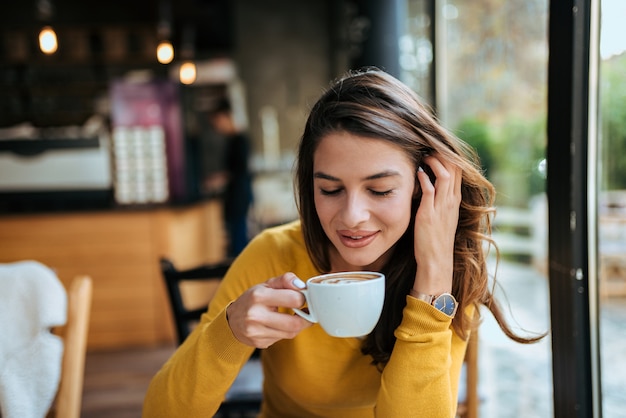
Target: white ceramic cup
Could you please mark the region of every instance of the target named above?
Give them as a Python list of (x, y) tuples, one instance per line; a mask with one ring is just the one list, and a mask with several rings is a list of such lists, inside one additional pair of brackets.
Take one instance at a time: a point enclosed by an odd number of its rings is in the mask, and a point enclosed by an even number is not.
[(385, 275), (379, 272), (359, 271), (331, 273), (310, 278), (307, 282), (307, 288), (301, 291), (305, 296), (308, 309), (308, 313), (299, 309), (294, 309), (295, 313), (307, 320), (314, 323), (319, 323), (328, 334), (335, 337), (359, 337), (369, 334), (377, 323), (383, 308), (385, 289)]

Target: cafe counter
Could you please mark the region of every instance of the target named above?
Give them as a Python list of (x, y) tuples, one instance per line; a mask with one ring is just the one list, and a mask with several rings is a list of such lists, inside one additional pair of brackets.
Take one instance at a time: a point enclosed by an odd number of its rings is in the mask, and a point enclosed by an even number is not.
[(222, 200), (214, 199), (185, 206), (37, 214), (0, 215), (0, 262), (11, 262), (25, 260), (36, 260), (54, 269), (66, 287), (74, 276), (86, 274), (92, 277), (94, 284), (93, 300), (87, 345), (89, 350), (150, 346), (174, 342), (174, 327), (158, 260), (162, 256), (169, 257), (179, 268), (187, 268), (221, 259), (225, 253), (225, 236), (222, 225)]

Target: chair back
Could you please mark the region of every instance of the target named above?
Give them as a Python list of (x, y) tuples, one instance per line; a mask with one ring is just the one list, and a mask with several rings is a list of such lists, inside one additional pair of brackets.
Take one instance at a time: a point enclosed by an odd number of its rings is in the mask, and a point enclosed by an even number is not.
[(166, 258), (160, 258), (160, 267), (164, 279), (171, 308), (177, 336), (177, 341), (179, 345), (185, 340), (208, 307), (208, 301), (199, 307), (189, 307), (184, 298), (182, 285), (188, 281), (203, 282), (214, 281), (218, 284), (230, 267), (230, 261), (228, 260), (219, 263), (208, 265), (203, 265), (192, 269), (184, 270), (178, 270), (170, 260)]
[(0, 264), (1, 307), (0, 312), (0, 327), (4, 331), (0, 336), (0, 365), (2, 365), (1, 401), (0, 415), (34, 417), (80, 418), (81, 410), (87, 335), (91, 305), (92, 281), (88, 276), (75, 277), (66, 288), (53, 269), (34, 260)]
[(464, 399), (460, 400), (457, 410), (457, 418), (478, 418), (479, 414), (479, 401), (478, 384), (479, 380), (478, 373), (478, 331), (476, 328), (470, 335), (464, 359), (464, 380), (463, 385), (465, 389), (465, 393)]
[[(162, 274), (164, 278), (176, 328), (178, 344), (182, 344), (191, 332), (203, 313), (207, 311), (211, 296), (206, 294), (205, 303), (200, 306), (189, 307), (182, 288), (183, 283), (191, 281), (196, 284), (205, 283), (211, 283), (218, 284), (229, 269), (231, 261), (225, 260), (219, 263), (199, 266), (195, 268), (184, 270), (178, 270), (168, 258), (161, 258), (160, 263)], [(259, 354), (259, 350), (255, 350), (253, 355), (246, 363), (235, 380), (221, 405), (217, 415), (221, 418), (247, 416), (256, 416), (260, 410), (262, 399), (262, 390), (263, 374)]]
[(59, 389), (56, 396), (55, 403), (47, 417), (70, 418), (80, 418), (81, 411), (87, 338), (92, 299), (92, 279), (88, 276), (78, 276), (73, 279), (68, 289), (68, 306), (67, 321), (65, 326), (54, 330), (54, 334), (60, 335), (64, 342), (64, 349)]

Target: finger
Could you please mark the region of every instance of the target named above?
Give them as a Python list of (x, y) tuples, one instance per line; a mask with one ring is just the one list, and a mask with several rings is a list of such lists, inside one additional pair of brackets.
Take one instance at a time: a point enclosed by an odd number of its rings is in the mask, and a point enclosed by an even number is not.
[(450, 171), (453, 167), (451, 164), (444, 161), (437, 155), (432, 155), (425, 158), (424, 161), (431, 169), (435, 177), (435, 189), (438, 191), (446, 192), (451, 176)]
[(292, 272), (288, 272), (284, 274), (273, 278), (268, 280), (265, 284), (269, 287), (275, 289), (287, 289), (300, 290), (306, 288), (306, 284), (293, 273)]
[(419, 166), (417, 175), (421, 190), (423, 194), (430, 195), (434, 194), (434, 186), (430, 179), (429, 175), (427, 174), (421, 166)]
[(277, 277), (270, 280), (249, 290), (249, 297), (252, 305), (257, 304), (273, 308), (283, 307), (288, 308), (298, 308), (304, 305), (305, 299), (303, 294), (299, 291), (297, 286), (293, 285), (288, 288), (282, 287), (290, 281), (285, 282), (281, 279)]
[(446, 193), (451, 197), (453, 202), (460, 202), (461, 195), (462, 175), (462, 169), (448, 161), (440, 161), (444, 168), (447, 174), (446, 183), (447, 190)]
[(264, 326), (266, 327), (266, 332), (269, 332), (267, 330), (276, 337), (283, 339), (286, 338), (293, 338), (304, 329), (313, 325), (312, 323), (297, 315), (293, 315), (277, 312), (272, 312), (265, 316)]
[(293, 339), (304, 329), (312, 325), (312, 324), (298, 316), (272, 311), (265, 310), (256, 317), (254, 312), (249, 313), (244, 330), (245, 337), (249, 344), (259, 348), (266, 348), (281, 339)]
[(460, 200), (461, 197), (461, 190), (463, 177), (463, 173), (460, 167), (455, 167), (454, 172), (455, 177), (454, 184), (454, 185), (455, 192)]
[(454, 197), (454, 201), (459, 200), (461, 195), (462, 171), (458, 166), (447, 160), (443, 159), (436, 155), (426, 157), (424, 160), (429, 166), (433, 172), (436, 178), (434, 187), (435, 195), (442, 199), (447, 199), (448, 196)]

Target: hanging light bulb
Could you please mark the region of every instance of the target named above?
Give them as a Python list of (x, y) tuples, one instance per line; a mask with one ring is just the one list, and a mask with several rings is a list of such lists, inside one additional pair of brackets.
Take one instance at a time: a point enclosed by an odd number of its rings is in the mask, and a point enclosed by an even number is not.
[(171, 63), (174, 57), (174, 49), (171, 42), (172, 34), (172, 13), (170, 0), (159, 0), (158, 5), (159, 20), (157, 28), (157, 36), (160, 41), (157, 47), (156, 52), (158, 62), (162, 64), (167, 64)]
[(188, 85), (193, 83), (196, 79), (197, 74), (196, 73), (196, 67), (195, 63), (189, 61), (182, 64), (180, 68), (179, 76), (180, 78), (180, 82)]
[(58, 47), (57, 37), (55, 32), (52, 27), (46, 26), (40, 31), (39, 36), (39, 46), (42, 52), (49, 55), (53, 54), (57, 51)]
[(159, 63), (164, 64), (168, 64), (173, 61), (174, 55), (174, 50), (172, 44), (168, 41), (162, 41), (157, 47), (157, 59)]

